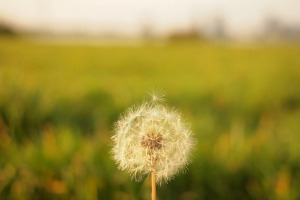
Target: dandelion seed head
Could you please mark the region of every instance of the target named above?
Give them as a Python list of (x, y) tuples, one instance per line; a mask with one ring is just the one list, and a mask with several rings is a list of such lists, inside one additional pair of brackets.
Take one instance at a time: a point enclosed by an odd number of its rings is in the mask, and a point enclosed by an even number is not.
[(156, 174), (156, 179), (158, 183), (166, 182), (172, 178), (179, 170), (184, 170), (189, 162), (190, 153), (195, 143), (188, 126), (183, 121), (180, 114), (176, 110), (168, 108), (160, 103), (156, 103), (151, 101), (152, 102), (145, 102), (141, 105), (130, 108), (120, 117), (115, 126), (115, 134), (112, 138), (114, 145), (112, 149), (113, 158), (121, 170), (126, 170), (137, 180), (155, 170)]

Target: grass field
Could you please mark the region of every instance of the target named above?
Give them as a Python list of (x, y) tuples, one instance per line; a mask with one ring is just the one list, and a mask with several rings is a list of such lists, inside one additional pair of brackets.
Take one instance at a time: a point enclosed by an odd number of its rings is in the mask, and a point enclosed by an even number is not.
[(7, 37), (0, 37), (0, 199), (88, 199), (150, 199), (150, 183), (148, 179), (138, 182), (132, 181), (127, 173), (119, 171), (109, 155), (113, 124), (126, 107), (141, 102), (153, 88), (163, 89), (166, 94), (166, 102), (169, 106), (178, 108), (191, 126), (198, 141), (189, 170), (177, 176), (169, 183), (158, 187), (158, 199), (206, 200), (265, 199), (273, 200), (300, 199), (300, 44), (241, 44), (188, 41), (157, 43), (138, 43), (122, 45), (71, 43), (56, 43), (31, 39)]

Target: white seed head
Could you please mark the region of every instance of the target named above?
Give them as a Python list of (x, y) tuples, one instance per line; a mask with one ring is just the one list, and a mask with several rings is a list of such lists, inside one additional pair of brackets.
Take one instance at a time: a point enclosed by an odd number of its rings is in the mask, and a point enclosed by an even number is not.
[(195, 143), (188, 126), (183, 122), (180, 114), (176, 111), (154, 101), (150, 101), (128, 109), (126, 113), (120, 117), (115, 126), (115, 134), (112, 138), (113, 142), (112, 154), (120, 169), (128, 171), (136, 180), (140, 180), (142, 176), (149, 174), (151, 171), (155, 170), (156, 174), (156, 179), (159, 184), (164, 181), (166, 182), (172, 178), (177, 172), (185, 168), (189, 161), (189, 156)]

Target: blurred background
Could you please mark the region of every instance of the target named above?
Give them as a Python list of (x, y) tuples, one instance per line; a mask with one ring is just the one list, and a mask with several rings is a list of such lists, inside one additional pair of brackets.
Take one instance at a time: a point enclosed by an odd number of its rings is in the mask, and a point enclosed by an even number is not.
[(126, 172), (118, 170), (110, 155), (114, 123), (126, 108), (144, 100), (153, 88), (162, 89), (166, 95), (166, 102), (169, 106), (178, 108), (190, 124), (198, 142), (193, 154), (192, 162), (185, 173), (178, 174), (170, 183), (158, 186), (158, 199), (201, 200), (262, 200), (287, 200), (300, 199), (300, 14), (300, 0), (255, 0), (249, 1), (225, 0), (149, 1), (125, 0), (121, 1), (87, 0), (22, 0), (14, 1), (0, 0), (0, 199), (11, 200), (65, 199), (82, 200), (110, 199), (115, 200), (150, 200), (151, 187), (149, 178), (136, 183)]

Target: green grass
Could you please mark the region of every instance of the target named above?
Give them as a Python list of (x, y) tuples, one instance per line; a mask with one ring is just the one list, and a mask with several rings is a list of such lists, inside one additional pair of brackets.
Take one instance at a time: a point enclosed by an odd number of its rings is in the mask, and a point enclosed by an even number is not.
[(142, 101), (153, 87), (163, 89), (167, 95), (167, 104), (180, 110), (191, 125), (198, 142), (189, 171), (179, 175), (169, 183), (158, 188), (158, 199), (197, 199), (201, 200), (222, 199), (226, 200), (243, 199), (300, 199), (300, 172), (300, 122), (300, 44), (251, 44), (247, 45), (193, 41), (165, 43), (150, 43), (134, 45), (94, 45), (42, 42), (38, 40), (0, 37), (0, 198), (6, 199), (149, 199), (150, 195), (149, 179), (136, 183), (124, 172), (117, 169), (109, 154), (113, 124), (126, 107)]

